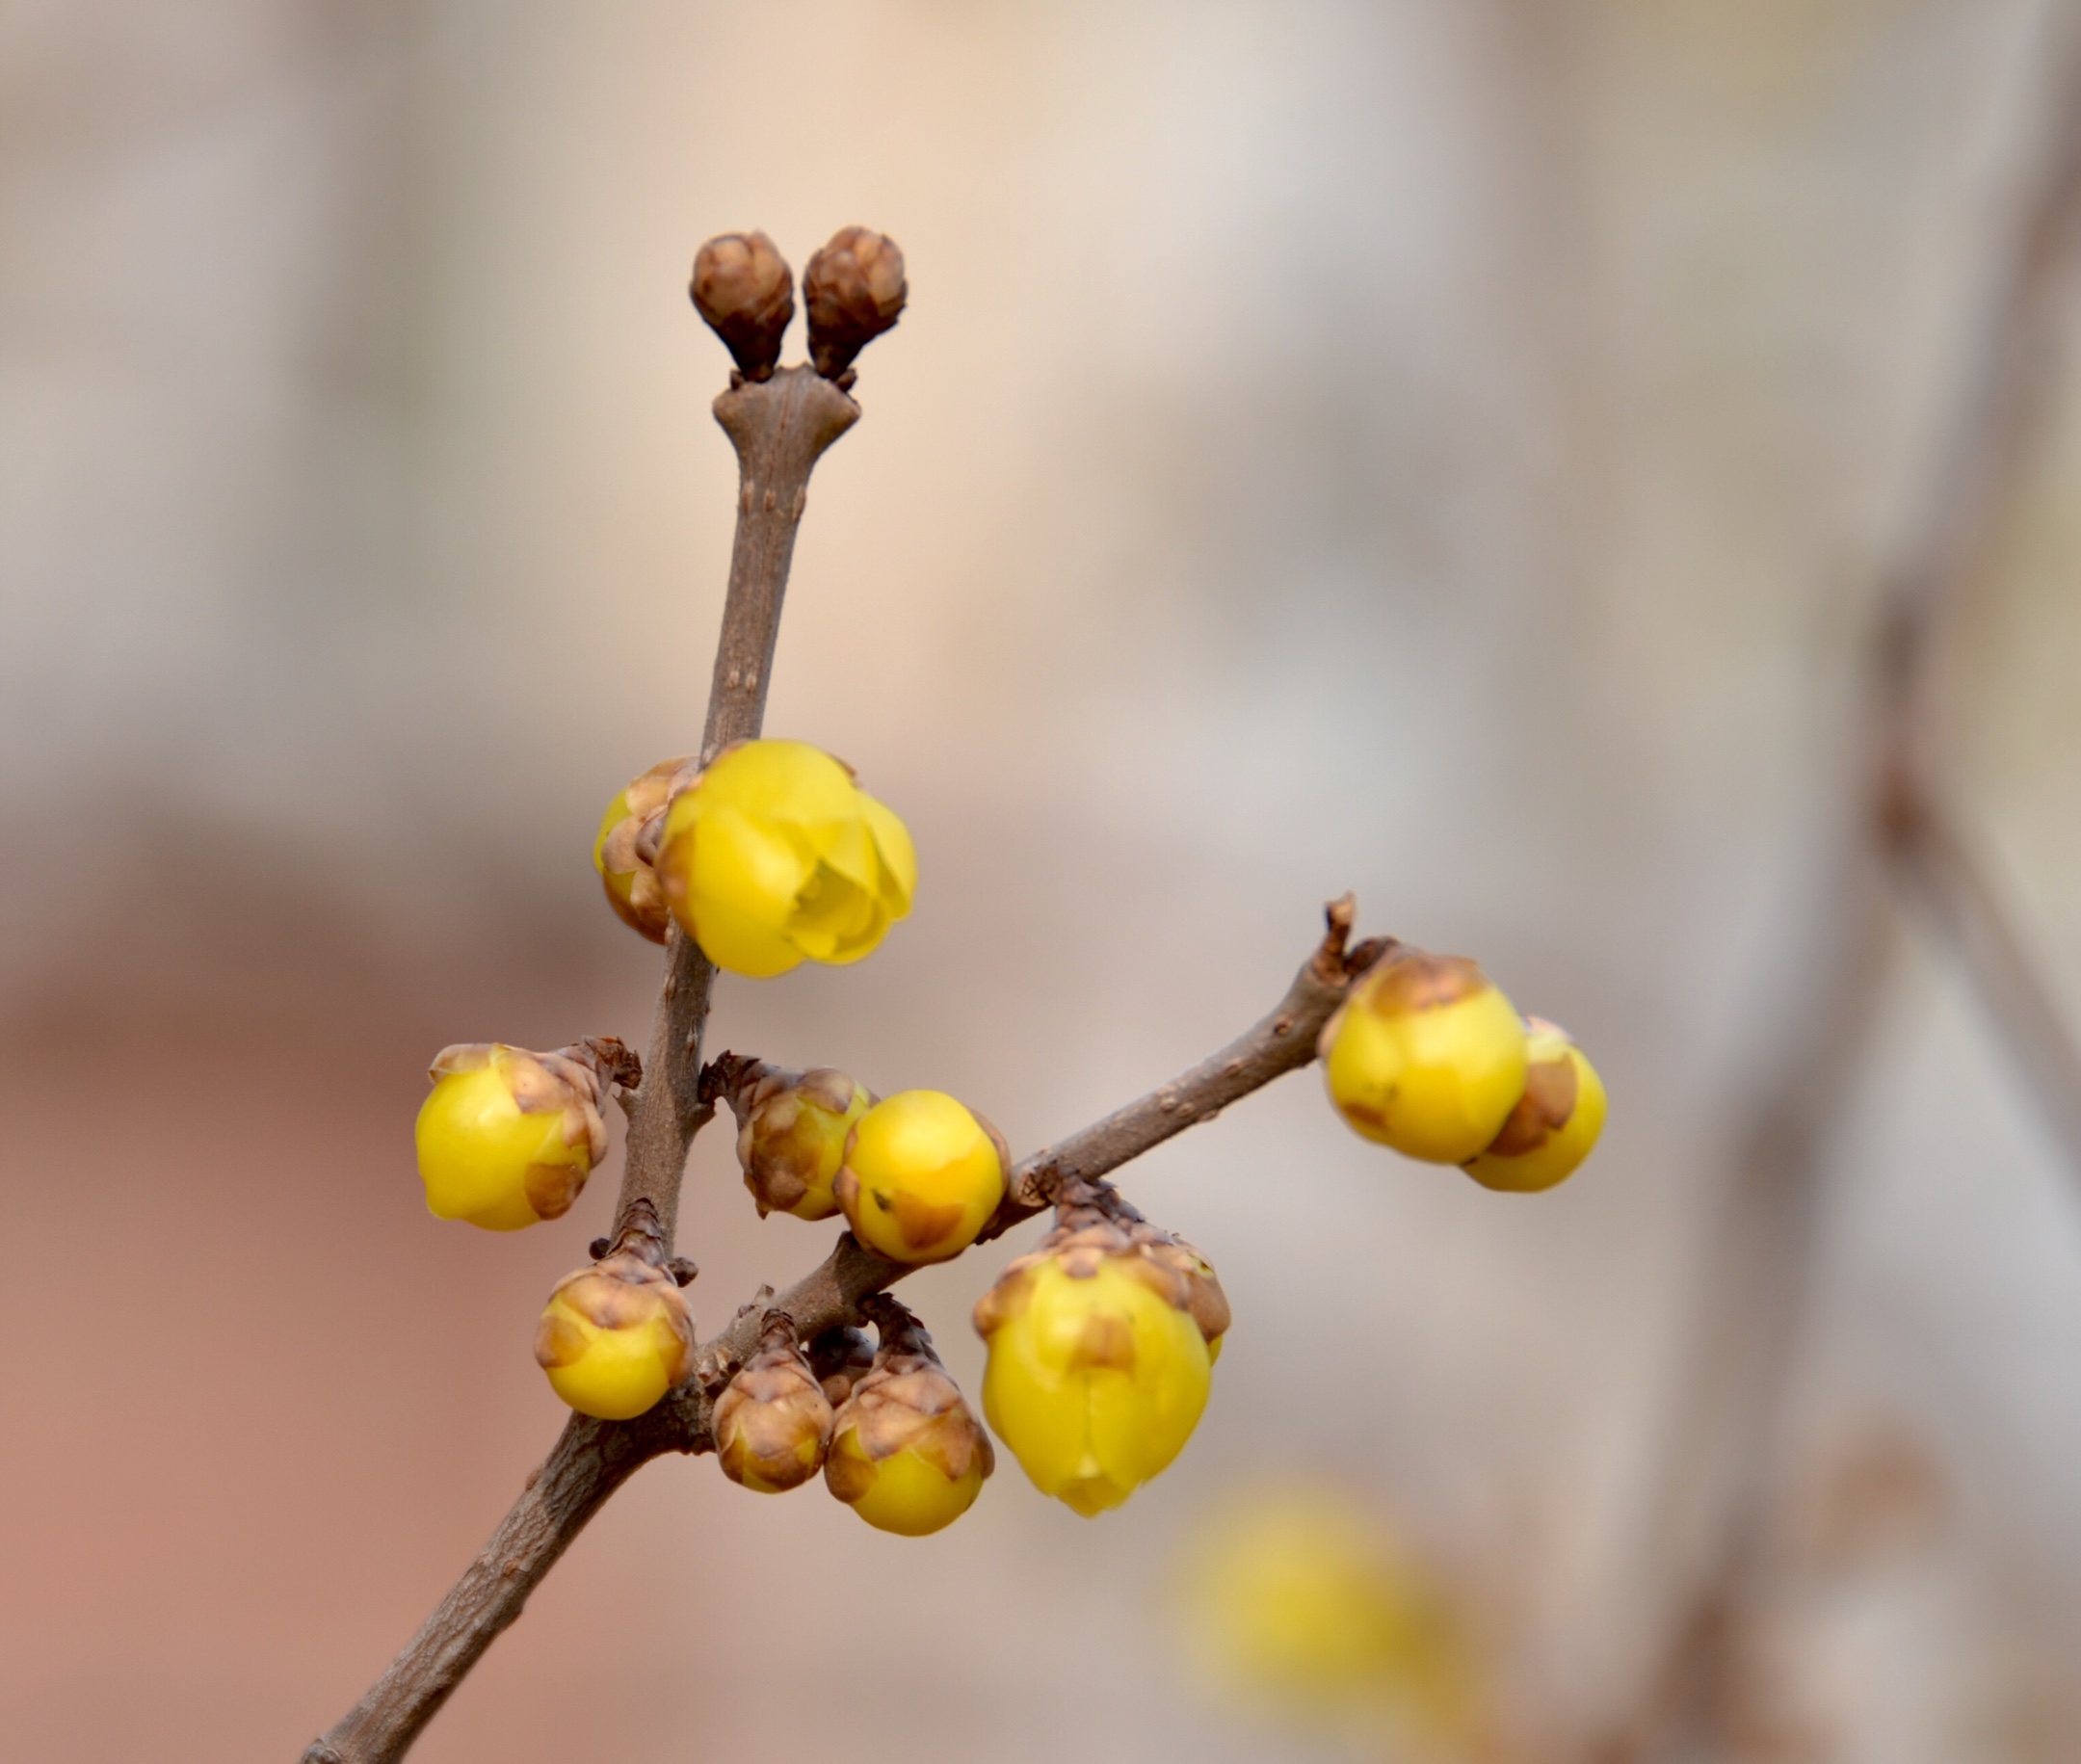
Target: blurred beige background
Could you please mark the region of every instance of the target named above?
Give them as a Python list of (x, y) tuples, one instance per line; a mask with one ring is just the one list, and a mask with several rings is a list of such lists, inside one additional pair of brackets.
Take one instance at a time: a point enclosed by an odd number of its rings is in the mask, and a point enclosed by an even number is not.
[[(561, 1419), (527, 1353), (540, 1299), (608, 1217), (612, 1167), (561, 1225), (496, 1240), (425, 1216), (408, 1145), (427, 1058), (448, 1040), (645, 1037), (657, 961), (599, 902), (586, 850), (607, 796), (698, 730), (728, 549), (734, 462), (706, 410), (727, 365), (683, 295), (700, 238), (761, 225), (797, 265), (841, 223), (887, 229), (909, 255), (912, 307), (862, 362), (863, 421), (818, 471), (768, 725), (833, 748), (911, 822), (924, 864), (916, 915), (863, 967), (724, 986), (712, 1043), (962, 1093), (1031, 1148), (1192, 1062), (1277, 998), (1331, 894), (1357, 889), (1367, 928), (1478, 955), (1520, 1006), (1563, 1019), (1595, 1052), (1615, 1100), (1603, 1151), (1566, 1191), (1523, 1201), (1381, 1154), (1342, 1130), (1303, 1074), (1132, 1171), (1128, 1192), (1217, 1260), (1239, 1314), (1206, 1424), (1174, 1471), (1095, 1524), (1038, 1497), (1009, 1461), (963, 1523), (922, 1543), (875, 1535), (820, 1493), (762, 1502), (698, 1461), (652, 1465), (596, 1522), (420, 1745), (423, 1759), (842, 1755), (871, 1760), (1316, 1758), (1343, 1744), (1233, 1719), (1181, 1663), (1165, 1593), (1210, 1500), (1301, 1461), (1390, 1514), (1478, 1608), (1510, 1718), (1557, 1756), (1589, 1756), (1642, 1698), (1658, 1606), (1639, 1537), (1731, 1135), (1790, 1006), (1874, 580), (1924, 494), (2076, 13), (2024, 0), (1375, 0), (1370, 4), (329, 4), (322, 0), (0, 0), (0, 893), (9, 1418), (0, 1432), (0, 1728), (23, 1759), (283, 1759), (357, 1697), (486, 1535)], [(1948, 962), (1915, 944), (1894, 974), (1877, 1057), (1838, 1112), (1815, 1312), (1778, 1472), (1790, 1509), (1872, 1430), (1910, 1440), (1940, 1494), (1910, 1542), (1788, 1586), (1766, 1629), (1774, 1698), (1827, 1748), (1725, 1754), (1926, 1761), (2081, 1757), (2081, 1193)], [(1958, 712), (1972, 813), (2069, 1014), (2081, 1011), (2081, 401), (2066, 397), (1965, 633)], [(828, 1229), (751, 1218), (723, 1133), (696, 1146), (685, 1232), (703, 1331), (821, 1254)], [(913, 1283), (958, 1378), (981, 1371), (965, 1312), (995, 1264), (961, 1262)]]

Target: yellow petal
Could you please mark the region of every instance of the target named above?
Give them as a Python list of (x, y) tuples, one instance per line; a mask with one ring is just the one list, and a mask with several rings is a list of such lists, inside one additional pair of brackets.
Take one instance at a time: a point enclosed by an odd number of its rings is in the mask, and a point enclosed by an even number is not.
[(848, 771), (827, 753), (803, 742), (761, 739), (744, 744), (709, 765), (695, 789), (704, 806), (731, 806), (759, 819), (790, 822), (803, 827), (831, 827), (854, 819), (857, 790)]
[(892, 920), (908, 916), (918, 878), (914, 846), (904, 823), (881, 802), (864, 792), (859, 792), (859, 812), (872, 836), (882, 863), (881, 891), (882, 905)]
[(734, 808), (704, 805), (690, 832), (695, 842), (687, 881), (687, 904), (698, 921), (703, 907), (716, 902), (777, 932), (783, 928), (794, 911), (797, 898), (812, 878), (813, 866), (783, 832)]
[(803, 953), (777, 932), (731, 907), (711, 901), (698, 905), (693, 935), (704, 954), (720, 968), (749, 978), (770, 978), (790, 971), (803, 961)]

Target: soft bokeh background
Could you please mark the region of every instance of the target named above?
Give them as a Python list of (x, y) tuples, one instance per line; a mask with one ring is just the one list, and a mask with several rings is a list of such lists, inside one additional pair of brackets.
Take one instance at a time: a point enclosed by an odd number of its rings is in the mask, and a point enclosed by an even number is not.
[[(862, 363), (863, 421), (818, 471), (768, 725), (835, 749), (911, 821), (925, 865), (917, 913), (866, 966), (724, 987), (712, 1043), (964, 1094), (1030, 1148), (1189, 1064), (1278, 996), (1332, 893), (1357, 889), (1367, 928), (1478, 954), (1521, 1006), (1562, 1018), (1595, 1051), (1615, 1101), (1604, 1150), (1567, 1190), (1520, 1201), (1372, 1150), (1297, 1077), (1133, 1171), (1131, 1194), (1216, 1258), (1240, 1318), (1199, 1437), (1127, 1511), (1089, 1524), (1030, 1491), (1009, 1460), (973, 1515), (924, 1543), (881, 1537), (817, 1492), (762, 1502), (698, 1461), (650, 1466), (593, 1527), (421, 1743), (424, 1759), (843, 1755), (869, 1760), (1312, 1758), (1350, 1741), (1235, 1719), (1192, 1669), (1171, 1601), (1212, 1502), (1299, 1465), (1383, 1515), (1477, 1616), (1501, 1705), (1549, 1756), (1588, 1756), (1640, 1709), (1661, 1600), (1639, 1536), (1730, 1144), (1795, 986), (1873, 583), (1925, 490), (2076, 16), (2034, 0), (1430, 0), (791, 4), (8, 0), (0, 4), (0, 676), (8, 1417), (0, 1435), (0, 1725), (23, 1759), (286, 1758), (360, 1693), (486, 1535), (561, 1419), (527, 1353), (539, 1302), (610, 1213), (612, 1168), (562, 1225), (491, 1239), (424, 1215), (408, 1132), (429, 1056), (447, 1040), (645, 1037), (657, 960), (599, 902), (586, 842), (611, 791), (697, 731), (727, 557), (734, 462), (706, 410), (726, 365), (683, 297), (692, 248), (713, 231), (762, 225), (796, 262), (853, 220), (902, 241), (914, 303)], [(1839, 1108), (1815, 1313), (1778, 1477), (1794, 1546), (1754, 1642), (1772, 1721), (1736, 1723), (1727, 1756), (2040, 1760), (2081, 1756), (2081, 1194), (1948, 962), (1915, 947), (1894, 974), (1877, 1058)], [(1958, 711), (1972, 812), (2061, 997), (2081, 1009), (2081, 400), (2065, 399), (1964, 636)], [(752, 1219), (721, 1132), (697, 1145), (685, 1228), (703, 1327), (820, 1255), (829, 1230)], [(991, 1268), (963, 1261), (913, 1283), (960, 1379), (981, 1370), (965, 1313)], [(1905, 1522), (1800, 1530), (1877, 1474)]]

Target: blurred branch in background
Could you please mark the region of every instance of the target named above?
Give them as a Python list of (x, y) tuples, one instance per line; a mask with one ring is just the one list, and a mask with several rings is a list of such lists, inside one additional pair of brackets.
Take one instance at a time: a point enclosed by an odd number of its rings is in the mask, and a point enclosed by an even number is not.
[(1984, 337), (1972, 355), (1917, 523), (1879, 588), (1861, 710), (1851, 725), (1843, 773), (1849, 792), (1812, 921), (1817, 933), (1804, 970), (1804, 996), (1784, 1000), (1774, 1015), (1788, 1030), (1727, 1183), (1680, 1371), (1643, 1584), (1666, 1587), (1659, 1657), (1630, 1725), (1594, 1753), (1615, 1761), (1669, 1756), (1687, 1742), (1726, 1743), (1745, 1721), (1732, 1666), (1744, 1611), (1762, 1574), (1786, 1400), (1811, 1296), (1831, 1125), (1869, 1049), (1896, 943), (1887, 891), (1958, 961), (2004, 1047), (2024, 1077), (2076, 1180), (2081, 1182), (2081, 1055), (1953, 800), (1945, 695), (1962, 601), (1987, 578), (1992, 542), (2041, 438), (2081, 226), (2081, 54), (2053, 84), (2043, 148), (2027, 179), (2014, 256), (1993, 287)]

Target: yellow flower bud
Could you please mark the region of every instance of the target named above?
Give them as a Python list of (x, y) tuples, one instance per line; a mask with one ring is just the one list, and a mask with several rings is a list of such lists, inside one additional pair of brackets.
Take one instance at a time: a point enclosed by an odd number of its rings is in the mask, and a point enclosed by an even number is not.
[[(431, 1213), (495, 1230), (519, 1229), (566, 1213), (607, 1150), (606, 1127), (599, 1112), (601, 1072), (588, 1062), (583, 1045), (566, 1053), (538, 1054), (497, 1043), (470, 1043), (444, 1048), (429, 1071), (435, 1088), (419, 1111), (415, 1131), (418, 1163)], [(635, 1065), (617, 1042), (617, 1056)]]
[(595, 839), (593, 861), (611, 907), (625, 923), (654, 942), (664, 943), (670, 923), (670, 911), (653, 867), (665, 811), (673, 792), (693, 776), (691, 760), (681, 757), (662, 761), (629, 783), (608, 805)]
[(891, 924), (909, 914), (916, 878), (915, 856), (908, 831), (892, 811), (858, 788), (845, 766), (812, 747), (793, 741), (756, 740), (728, 748), (675, 795), (665, 817), (654, 869), (671, 910), (719, 968), (761, 979), (788, 971), (806, 959), (836, 965), (857, 961), (877, 947)]
[(1390, 957), (1367, 973), (1323, 1031), (1320, 1044), (1330, 1099), (1357, 1132), (1416, 1159), (1461, 1164), (1487, 1148), (1524, 1092), (1527, 1067), (1525, 1028), (1508, 1000), (1470, 960), (1410, 952)]
[(1088, 1517), (1120, 1505), (1140, 1486), (1169, 1466), (1190, 1437), (1208, 1401), (1212, 1361), (1230, 1316), (1212, 1268), (1189, 1247), (1138, 1220), (1119, 1221), (1083, 1207), (1068, 1210), (1036, 1253), (1015, 1260), (975, 1308), (975, 1325), (989, 1348), (984, 1389), (985, 1414), (1038, 1488)]
[(872, 1094), (846, 1073), (825, 1066), (801, 1073), (725, 1053), (714, 1065), (740, 1128), (735, 1147), (747, 1186), (762, 1218), (776, 1209), (811, 1222), (828, 1218), (840, 1211), (832, 1187), (852, 1127), (875, 1102)]
[(931, 1348), (930, 1337), (903, 1308), (884, 1299), (880, 1320), (883, 1338), (872, 1370), (860, 1381), (837, 1415), (824, 1473), (830, 1492), (879, 1530), (919, 1537), (941, 1530), (969, 1509), (994, 1467), (994, 1456), (987, 1435)]
[(625, 1247), (565, 1277), (556, 1286), (539, 1323), (534, 1353), (559, 1397), (576, 1411), (608, 1420), (625, 1420), (644, 1413), (688, 1376), (693, 1361), (694, 1332), (692, 1317), (674, 1277), (639, 1250)]
[(909, 1091), (896, 1094), (867, 1110), (853, 1126), (833, 1187), (852, 1230), (861, 1243), (895, 1261), (917, 1264), (948, 1260), (971, 1245), (1003, 1199), (1011, 1159), (996, 1129), (947, 1093), (929, 1091)]
[(1559, 1184), (1586, 1159), (1597, 1142), (1606, 1115), (1606, 1093), (1597, 1072), (1566, 1032), (1542, 1018), (1527, 1018), (1528, 1073), (1524, 1093), (1488, 1149), (1464, 1164), (1469, 1174), (1486, 1187), (1499, 1191), (1539, 1192)]
[(760, 1352), (736, 1374), (714, 1406), (713, 1430), (719, 1462), (729, 1479), (761, 1493), (782, 1492), (800, 1486), (823, 1467), (832, 1435), (833, 1411), (807, 1359), (803, 1356), (789, 1319), (779, 1314), (768, 1327)]

